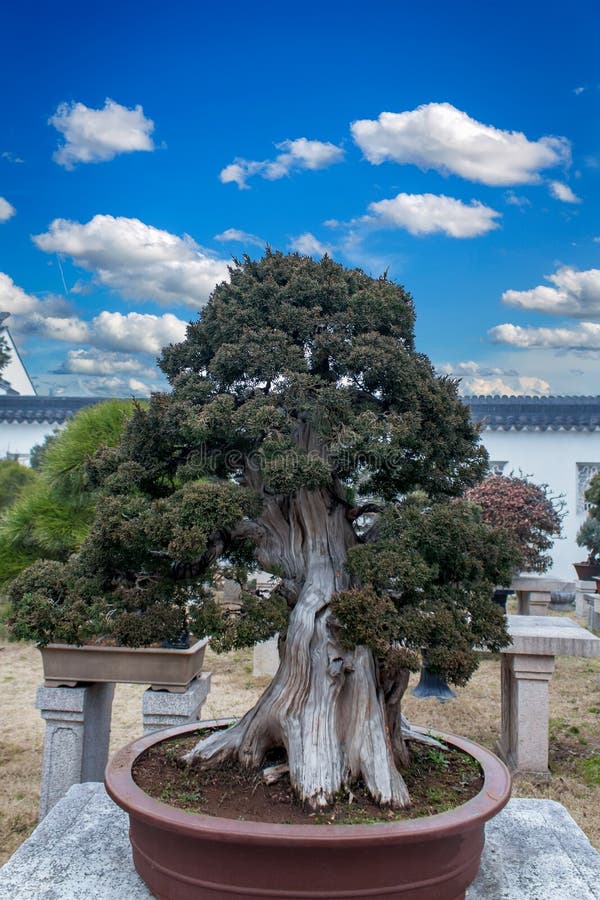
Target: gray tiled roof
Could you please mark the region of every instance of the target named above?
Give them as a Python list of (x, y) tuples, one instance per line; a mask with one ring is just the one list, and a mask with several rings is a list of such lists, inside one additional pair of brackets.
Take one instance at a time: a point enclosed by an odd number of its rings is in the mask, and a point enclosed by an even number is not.
[(473, 420), (483, 424), (484, 430), (505, 431), (511, 430), (540, 431), (593, 431), (600, 430), (600, 396), (563, 396), (541, 397), (519, 396), (471, 396), (462, 398), (470, 407)]
[[(473, 420), (482, 423), (485, 430), (560, 430), (591, 431), (600, 430), (600, 396), (542, 397), (512, 396), (468, 396), (461, 399), (470, 407)], [(0, 396), (0, 422), (11, 423), (40, 423), (61, 424), (84, 407), (93, 405), (107, 398), (89, 397)]]
[(0, 395), (0, 423), (38, 423), (61, 424), (72, 417), (81, 409), (87, 406), (93, 405), (106, 398), (91, 397), (23, 396), (12, 396)]

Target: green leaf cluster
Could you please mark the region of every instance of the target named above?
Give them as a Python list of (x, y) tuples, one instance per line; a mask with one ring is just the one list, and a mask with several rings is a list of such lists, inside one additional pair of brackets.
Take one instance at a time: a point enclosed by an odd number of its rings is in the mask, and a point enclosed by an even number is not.
[(348, 648), (360, 643), (369, 646), (388, 669), (394, 666), (413, 668), (420, 654), (426, 657), (428, 669), (443, 675), (449, 683), (465, 684), (477, 665), (477, 649), (496, 651), (508, 643), (504, 615), (491, 600), (494, 586), (510, 577), (519, 549), (507, 540), (505, 534), (482, 521), (480, 508), (462, 499), (432, 502), (423, 494), (416, 493), (397, 503), (389, 504), (382, 514), (375, 539), (349, 549), (346, 567), (361, 586), (335, 595), (332, 607), (339, 621), (341, 638)]

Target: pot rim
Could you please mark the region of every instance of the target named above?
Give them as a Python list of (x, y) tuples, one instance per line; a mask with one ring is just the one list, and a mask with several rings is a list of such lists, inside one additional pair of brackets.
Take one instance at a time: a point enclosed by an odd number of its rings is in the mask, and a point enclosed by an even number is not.
[[(489, 750), (463, 737), (436, 731), (438, 738), (474, 757), (482, 767), (485, 782), (477, 795), (458, 807), (430, 816), (397, 822), (363, 825), (327, 825), (270, 823), (233, 819), (186, 811), (164, 804), (145, 793), (133, 780), (131, 770), (136, 759), (152, 745), (199, 729), (234, 723), (233, 719), (215, 719), (196, 722), (149, 734), (130, 743), (116, 753), (107, 765), (105, 776), (106, 790), (115, 803), (137, 819), (166, 830), (223, 842), (267, 844), (275, 840), (282, 845), (347, 846), (348, 842), (364, 844), (394, 844), (401, 840), (406, 842), (438, 839), (441, 833), (449, 835), (479, 827), (499, 812), (509, 800), (511, 791), (511, 775), (505, 764)], [(432, 733), (430, 729), (414, 728), (422, 734)]]
[(97, 644), (83, 644), (79, 645), (56, 642), (51, 642), (42, 646), (37, 646), (42, 654), (47, 650), (54, 651), (83, 651), (92, 652), (97, 651), (124, 654), (130, 653), (138, 651), (143, 651), (148, 654), (161, 655), (166, 653), (171, 654), (175, 653), (179, 656), (193, 655), (201, 649), (207, 647), (210, 639), (208, 636), (196, 639), (188, 648), (158, 647), (148, 647), (144, 646), (136, 647), (132, 647), (121, 645)]

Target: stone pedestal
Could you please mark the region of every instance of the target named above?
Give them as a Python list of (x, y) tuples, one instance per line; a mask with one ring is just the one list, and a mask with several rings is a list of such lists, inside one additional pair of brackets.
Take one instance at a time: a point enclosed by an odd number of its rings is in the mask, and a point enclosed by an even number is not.
[(502, 705), (501, 734), (497, 749), (510, 768), (517, 773), (529, 773), (545, 779), (549, 778), (548, 761), (548, 724), (549, 704), (548, 685), (554, 669), (554, 656), (504, 653), (502, 657), (501, 687)]
[(587, 594), (593, 593), (595, 590), (595, 582), (589, 581), (576, 581), (575, 586), (576, 590), (575, 607), (576, 616), (583, 617), (587, 616), (587, 606), (585, 596)]
[(196, 721), (200, 715), (201, 708), (210, 690), (211, 674), (205, 672), (191, 682), (183, 693), (171, 693), (167, 691), (155, 691), (151, 689), (146, 690), (143, 696), (142, 709), (143, 733), (147, 734), (159, 730)]
[(253, 676), (273, 676), (276, 672), (279, 666), (278, 635), (266, 641), (255, 644), (253, 654)]
[(85, 686), (75, 687), (38, 687), (35, 704), (46, 722), (39, 813), (40, 821), (66, 793), (72, 785), (84, 782), (103, 781), (108, 754), (114, 683), (93, 683)]
[(600, 594), (593, 593), (595, 594), (586, 594), (588, 626), (590, 629), (597, 632), (600, 631)]
[(551, 595), (550, 591), (528, 591), (516, 590), (518, 605), (518, 615), (524, 615), (547, 616), (548, 610), (551, 600)]

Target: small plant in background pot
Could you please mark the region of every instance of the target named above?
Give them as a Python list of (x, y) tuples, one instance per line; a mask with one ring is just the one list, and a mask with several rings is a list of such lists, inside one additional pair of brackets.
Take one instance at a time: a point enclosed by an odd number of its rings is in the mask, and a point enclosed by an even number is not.
[(600, 578), (600, 473), (596, 473), (591, 480), (585, 493), (585, 499), (589, 505), (588, 516), (579, 529), (577, 536), (577, 545), (587, 548), (588, 556), (586, 561), (575, 565), (580, 580), (588, 580), (592, 578)]

